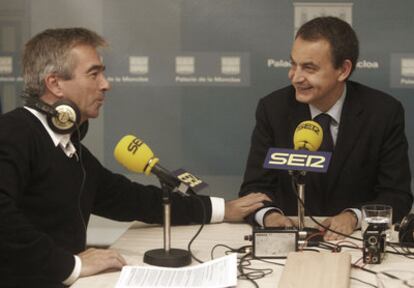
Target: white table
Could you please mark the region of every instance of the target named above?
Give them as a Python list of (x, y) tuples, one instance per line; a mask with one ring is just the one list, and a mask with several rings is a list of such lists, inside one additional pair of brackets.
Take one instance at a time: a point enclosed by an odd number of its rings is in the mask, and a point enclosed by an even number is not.
[[(143, 256), (146, 251), (152, 249), (163, 248), (163, 231), (161, 226), (148, 225), (137, 222), (128, 229), (111, 247), (119, 251), (126, 259), (129, 265), (148, 265), (143, 263)], [(219, 224), (210, 224), (206, 225), (201, 233), (192, 245), (192, 251), (197, 258), (204, 261), (210, 260), (210, 253), (213, 246), (217, 244), (224, 244), (236, 248), (251, 244), (251, 242), (244, 240), (244, 236), (251, 234), (251, 227), (247, 224), (238, 224), (223, 223)], [(78, 279), (71, 287), (76, 288), (92, 288), (97, 287), (101, 288), (114, 287), (121, 272), (111, 272)], [(414, 271), (414, 261), (401, 256), (388, 254), (381, 265), (366, 265), (365, 267), (369, 269), (378, 271), (394, 269)], [(187, 249), (187, 244), (196, 232), (200, 225), (191, 225), (189, 226), (178, 226), (172, 227), (171, 238), (171, 248), (176, 248)], [(256, 281), (260, 287), (276, 287), (284, 267), (282, 267), (257, 261), (253, 261), (252, 267), (259, 268), (269, 268), (273, 269), (273, 273)], [(362, 271), (358, 269), (352, 269), (351, 277), (357, 278), (376, 285), (376, 279), (374, 275)], [(350, 249), (349, 252), (352, 256), (352, 262), (357, 261), (362, 255), (361, 251)], [(239, 279), (237, 287), (253, 287), (251, 282)], [(214, 257), (224, 256), (225, 248), (216, 248)], [(351, 279), (351, 287), (371, 287)], [(283, 263), (283, 260), (269, 260), (277, 262)], [(354, 234), (359, 237), (361, 233), (358, 231)], [(198, 264), (193, 260), (192, 265)], [(363, 246), (360, 242), (358, 246)], [(393, 236), (395, 240), (396, 235)]]

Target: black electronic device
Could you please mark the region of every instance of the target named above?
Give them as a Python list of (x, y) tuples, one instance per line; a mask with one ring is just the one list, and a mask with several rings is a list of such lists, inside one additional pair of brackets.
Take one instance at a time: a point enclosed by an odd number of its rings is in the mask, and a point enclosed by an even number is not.
[(399, 241), (402, 246), (414, 247), (414, 213), (411, 213), (406, 216), (403, 219), (400, 224), (398, 228), (399, 234)]
[(378, 224), (374, 224), (370, 223), (366, 229), (363, 234), (363, 262), (367, 264), (380, 264), (382, 261), (385, 254), (386, 236), (386, 230), (384, 225)]
[(246, 240), (251, 240), (253, 243), (253, 256), (257, 258), (271, 258), (286, 257), (289, 252), (297, 251), (298, 247), (298, 230), (294, 228), (286, 228), (264, 227), (260, 227), (254, 226), (252, 232), (253, 232), (251, 236), (246, 237)]

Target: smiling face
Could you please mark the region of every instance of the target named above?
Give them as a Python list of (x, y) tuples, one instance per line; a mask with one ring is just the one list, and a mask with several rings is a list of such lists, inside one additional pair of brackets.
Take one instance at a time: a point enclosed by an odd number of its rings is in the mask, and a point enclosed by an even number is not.
[(95, 48), (87, 45), (80, 45), (73, 48), (70, 53), (70, 61), (73, 61), (73, 67), (72, 76), (70, 80), (60, 79), (59, 84), (62, 90), (63, 98), (68, 99), (75, 103), (78, 107), (81, 113), (81, 120), (82, 122), (90, 118), (94, 118), (98, 117), (100, 108), (103, 104), (105, 93), (110, 89), (110, 85), (104, 74), (105, 67), (102, 62), (100, 57)]
[(314, 41), (306, 41), (299, 37), (294, 42), (291, 53), (291, 68), (288, 74), (290, 80), (296, 91), (296, 100), (302, 103), (312, 104), (324, 113), (332, 107), (342, 94), (346, 79), (350, 71), (350, 61), (346, 60), (342, 66), (337, 69), (333, 67), (330, 45), (328, 41), (321, 39)]

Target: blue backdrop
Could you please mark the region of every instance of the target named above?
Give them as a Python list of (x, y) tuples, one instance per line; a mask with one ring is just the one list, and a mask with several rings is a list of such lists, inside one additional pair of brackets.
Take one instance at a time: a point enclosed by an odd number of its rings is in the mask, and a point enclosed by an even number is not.
[[(3, 110), (7, 111), (20, 104), (19, 93), (21, 88), (20, 67), (20, 52), (26, 40), (43, 29), (51, 27), (83, 26), (97, 31), (105, 36), (112, 45), (104, 54), (108, 77), (114, 89), (108, 93), (102, 118), (91, 122), (92, 128), (87, 141), (89, 146), (109, 168), (122, 173), (127, 173), (113, 158), (113, 148), (123, 135), (133, 133), (149, 144), (165, 166), (172, 169), (183, 167), (208, 181), (211, 188), (207, 193), (233, 199), (238, 191), (244, 169), (254, 122), (254, 112), (259, 98), (288, 84), (289, 55), (295, 31), (303, 22), (320, 15), (334, 15), (349, 21), (358, 33), (361, 45), (360, 61), (352, 79), (392, 94), (403, 103), (406, 111), (406, 130), (410, 148), (409, 152), (412, 168), (414, 156), (414, 45), (413, 0), (322, 1), (258, 0), (177, 0), (173, 1), (155, 0), (94, 0), (86, 1), (20, 0), (12, 1), (0, 0), (0, 85)], [(156, 181), (139, 177), (139, 181)]]

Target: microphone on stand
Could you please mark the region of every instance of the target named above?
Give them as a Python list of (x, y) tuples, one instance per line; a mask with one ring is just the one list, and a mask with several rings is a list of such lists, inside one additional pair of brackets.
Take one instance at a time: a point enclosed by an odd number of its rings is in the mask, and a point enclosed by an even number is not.
[[(322, 144), (323, 136), (323, 129), (317, 122), (308, 120), (300, 123), (295, 130), (293, 141), (295, 150), (317, 151)], [(304, 204), (305, 202), (305, 182), (306, 170), (301, 170), (297, 175), (291, 174), (296, 183), (298, 198), (298, 226), (299, 230), (304, 230), (305, 226), (304, 222), (305, 210)]]
[(188, 193), (193, 193), (189, 186), (179, 179), (165, 168), (158, 164), (159, 160), (145, 143), (135, 136), (128, 135), (123, 137), (115, 147), (114, 153), (115, 159), (132, 172), (141, 173), (148, 175), (151, 173), (157, 176), (160, 180), (163, 191), (164, 221), (164, 249), (155, 249), (147, 251), (144, 255), (144, 262), (152, 265), (168, 267), (180, 267), (188, 265), (192, 262), (190, 252), (182, 249), (176, 249), (170, 248), (171, 236), (171, 212), (170, 193), (176, 191), (188, 196)]
[[(320, 232), (316, 229), (305, 227), (304, 223), (305, 207), (305, 179), (307, 171), (322, 173), (326, 173), (328, 169), (332, 153), (324, 151), (317, 151), (322, 144), (323, 136), (323, 131), (321, 126), (315, 121), (308, 120), (300, 123), (295, 130), (293, 139), (294, 149), (270, 148), (265, 159), (264, 168), (287, 170), (292, 177), (294, 188), (297, 192), (298, 202), (298, 226), (299, 232), (303, 231), (306, 232), (303, 238), (307, 238), (308, 235)], [(314, 238), (312, 237), (315, 244), (319, 241)]]
[(186, 196), (194, 193), (190, 187), (185, 182), (180, 180), (177, 176), (159, 164), (159, 158), (155, 157), (151, 149), (142, 141), (138, 138), (132, 135), (127, 135), (122, 138), (115, 147), (114, 154), (115, 159), (130, 171), (137, 173), (141, 173), (148, 175), (151, 173), (158, 177), (160, 181), (171, 189), (177, 191)]

